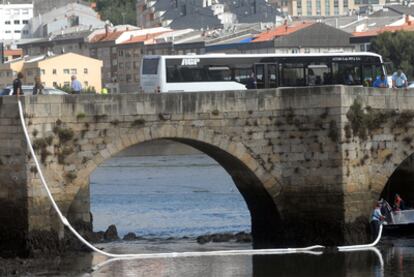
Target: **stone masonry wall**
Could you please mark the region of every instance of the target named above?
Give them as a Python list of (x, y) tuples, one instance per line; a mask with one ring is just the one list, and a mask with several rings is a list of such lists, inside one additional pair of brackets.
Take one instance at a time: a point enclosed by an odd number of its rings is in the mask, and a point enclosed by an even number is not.
[[(71, 221), (79, 226), (90, 223), (89, 176), (99, 164), (122, 150), (142, 142), (160, 139), (176, 140), (197, 148), (216, 159), (229, 173), (246, 201), (252, 216), (253, 240), (263, 242), (255, 246), (264, 246), (318, 243), (337, 244), (366, 241), (368, 234), (366, 230), (371, 206), (395, 168), (410, 152), (411, 146), (403, 132), (410, 131), (411, 115), (406, 114), (398, 121), (399, 115), (392, 119), (408, 125), (397, 128), (386, 127), (395, 121), (374, 122), (365, 140), (360, 137), (350, 110), (360, 111), (353, 105), (356, 99), (364, 107), (368, 106), (383, 111), (387, 118), (396, 107), (409, 109), (414, 93), (340, 87), (334, 87), (202, 93), (127, 95), (40, 96), (23, 98), (27, 123), (45, 174), (59, 205)], [(61, 238), (65, 232), (53, 213), (33, 166), (33, 161), (26, 158), (27, 231), (43, 230), (56, 232)], [(0, 194), (10, 186), (8, 181), (0, 184)], [(0, 164), (0, 174), (8, 174), (6, 168)], [(7, 97), (7, 105), (13, 106), (13, 99)], [(366, 115), (370, 112), (361, 108)], [(367, 118), (364, 124), (370, 124)]]

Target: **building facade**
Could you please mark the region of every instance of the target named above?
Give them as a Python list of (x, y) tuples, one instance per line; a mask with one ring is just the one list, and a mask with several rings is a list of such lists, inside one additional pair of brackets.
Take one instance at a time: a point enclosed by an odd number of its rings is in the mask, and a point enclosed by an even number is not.
[(18, 72), (22, 72), (24, 76), (23, 81), (23, 85), (34, 85), (34, 78), (39, 75), (43, 85), (49, 87), (69, 87), (71, 82), (71, 76), (76, 75), (78, 80), (81, 82), (83, 89), (99, 91), (101, 90), (101, 73), (102, 61), (80, 55), (73, 53), (67, 53), (62, 55), (52, 56), (45, 55), (33, 57), (28, 57), (0, 65), (0, 86), (10, 85)]
[(289, 15), (296, 16), (335, 16), (348, 15), (356, 12), (362, 7), (366, 8), (373, 5), (385, 5), (386, 0), (289, 0), (289, 2), (285, 1), (280, 1), (283, 5), (284, 9), (286, 9), (286, 3)]
[(1, 63), (0, 64), (0, 89), (1, 89), (8, 85), (11, 85), (16, 76), (18, 72), (22, 71), (23, 66), (24, 62), (21, 58), (20, 60), (16, 60), (11, 62)]
[(49, 53), (60, 54), (68, 52), (76, 53), (85, 56), (89, 56), (89, 45), (87, 41), (87, 37), (91, 34), (91, 31), (83, 31), (79, 32), (58, 35), (48, 38), (42, 38), (30, 40), (26, 42), (20, 43), (18, 45), (19, 48), (23, 49), (23, 53), (30, 56), (41, 55)]
[(29, 22), (33, 16), (33, 4), (29, 1), (14, 1), (13, 5), (11, 2), (2, 1), (0, 4), (0, 40), (6, 41), (9, 40), (18, 40), (24, 36), (29, 35)]
[(65, 33), (69, 31), (76, 33), (76, 32), (100, 28), (104, 27), (105, 23), (100, 19), (98, 14), (88, 5), (76, 3), (70, 3), (60, 7), (51, 6), (49, 10), (41, 14), (34, 16), (32, 20), (30, 20), (30, 33), (35, 37), (44, 37)]

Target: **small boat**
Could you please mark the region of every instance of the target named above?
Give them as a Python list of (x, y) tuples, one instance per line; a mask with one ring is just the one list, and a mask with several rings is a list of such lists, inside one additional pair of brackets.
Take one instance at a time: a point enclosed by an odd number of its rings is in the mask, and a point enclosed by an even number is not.
[(400, 210), (395, 211), (391, 209), (390, 205), (385, 201), (383, 201), (382, 210), (384, 217), (385, 215), (385, 220), (383, 233), (387, 236), (401, 236), (414, 235), (414, 209)]

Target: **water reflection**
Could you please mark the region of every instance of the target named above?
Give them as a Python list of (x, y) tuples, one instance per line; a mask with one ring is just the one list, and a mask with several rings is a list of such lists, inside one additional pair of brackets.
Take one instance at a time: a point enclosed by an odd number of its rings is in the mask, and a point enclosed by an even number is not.
[(346, 252), (326, 252), (321, 255), (298, 254), (280, 255), (260, 255), (197, 257), (136, 260), (116, 260), (98, 267), (91, 275), (95, 276), (193, 276), (224, 276), (251, 276), (255, 277), (272, 276), (349, 276), (361, 277), (372, 276), (378, 277), (385, 276), (414, 276), (414, 247), (383, 245), (380, 249), (374, 248), (362, 251)]

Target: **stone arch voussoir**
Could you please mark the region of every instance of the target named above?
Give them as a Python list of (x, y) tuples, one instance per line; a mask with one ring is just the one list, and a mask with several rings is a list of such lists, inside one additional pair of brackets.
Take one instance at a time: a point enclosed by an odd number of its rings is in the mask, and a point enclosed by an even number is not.
[(195, 141), (207, 144), (212, 145), (227, 153), (241, 161), (250, 171), (254, 173), (261, 182), (264, 188), (273, 199), (280, 193), (281, 187), (277, 179), (268, 172), (251, 154), (242, 142), (234, 142), (227, 135), (216, 132), (208, 128), (200, 127), (185, 126), (173, 124), (165, 124), (161, 125), (140, 128), (133, 132), (121, 135), (117, 140), (110, 143), (103, 149), (79, 171), (78, 178), (89, 178), (90, 174), (103, 162), (119, 152), (131, 146), (151, 140), (164, 139), (179, 139)]

